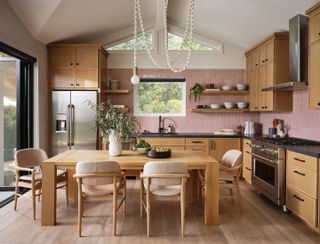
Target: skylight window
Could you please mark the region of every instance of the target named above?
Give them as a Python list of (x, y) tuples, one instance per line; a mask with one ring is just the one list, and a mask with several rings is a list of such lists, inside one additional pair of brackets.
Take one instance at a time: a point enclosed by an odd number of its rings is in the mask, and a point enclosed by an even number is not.
[[(188, 48), (188, 41), (184, 41), (183, 38), (177, 35), (170, 33), (168, 33), (168, 49), (171, 50), (180, 50), (180, 47), (182, 47), (182, 50), (187, 50)], [(220, 46), (212, 47), (201, 43), (196, 41), (193, 41), (191, 46), (191, 50), (196, 51), (209, 51), (220, 50)]]
[[(107, 50), (118, 51), (130, 51), (134, 49), (134, 38), (118, 43), (114, 45), (107, 47)], [(145, 50), (147, 49), (143, 40), (143, 36), (141, 35), (137, 37), (137, 50)], [(147, 47), (150, 49), (154, 48), (153, 47), (153, 40), (152, 33), (150, 32), (148, 33), (146, 33), (146, 37)]]

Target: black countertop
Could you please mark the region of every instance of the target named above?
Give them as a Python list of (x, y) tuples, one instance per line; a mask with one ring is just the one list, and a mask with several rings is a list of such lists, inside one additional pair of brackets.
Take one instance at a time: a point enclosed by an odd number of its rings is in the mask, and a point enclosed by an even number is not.
[(141, 136), (144, 137), (162, 137), (169, 138), (167, 137), (178, 138), (188, 137), (193, 138), (243, 138), (243, 135), (239, 134), (233, 135), (217, 135), (213, 133), (142, 133)]
[(286, 146), (286, 149), (292, 151), (296, 152), (310, 156), (319, 158), (320, 156), (320, 145), (309, 145), (307, 146)]

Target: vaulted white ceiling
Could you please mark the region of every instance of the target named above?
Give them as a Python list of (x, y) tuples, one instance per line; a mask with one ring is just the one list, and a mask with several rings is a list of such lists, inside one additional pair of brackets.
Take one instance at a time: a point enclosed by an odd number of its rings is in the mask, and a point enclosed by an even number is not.
[[(33, 36), (38, 40), (44, 44), (61, 41), (69, 41), (88, 42), (106, 37), (115, 33), (133, 27), (133, 0), (17, 0), (6, 0)], [(195, 0), (195, 32), (210, 38), (228, 41), (242, 47), (247, 48), (251, 46), (273, 32), (277, 31), (288, 30), (288, 20), (292, 17), (299, 13), (303, 14), (304, 11), (319, 0)], [(169, 3), (169, 23), (182, 27), (185, 27), (186, 14), (189, 0), (171, 0)], [(145, 22), (156, 21), (159, 4), (156, 2), (164, 0), (141, 0), (143, 15)]]

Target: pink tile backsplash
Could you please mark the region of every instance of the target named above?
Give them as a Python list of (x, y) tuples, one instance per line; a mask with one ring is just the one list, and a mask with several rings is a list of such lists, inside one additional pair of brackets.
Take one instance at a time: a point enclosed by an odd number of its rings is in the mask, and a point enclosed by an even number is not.
[[(196, 107), (197, 104), (223, 103), (225, 101), (236, 102), (241, 101), (245, 101), (245, 96), (202, 96), (200, 102), (192, 102), (187, 96), (187, 112), (186, 117), (169, 117), (165, 118), (165, 126), (167, 127), (169, 123), (174, 123), (177, 132), (191, 132), (200, 133), (213, 132), (225, 128), (230, 128), (235, 129), (240, 124), (244, 125), (244, 121), (248, 120), (258, 122), (259, 120), (259, 115), (250, 113), (220, 113), (204, 114), (191, 112), (191, 109)], [(168, 70), (162, 69), (141, 69), (139, 72), (140, 77), (153, 77), (170, 78), (175, 77), (182, 78), (186, 78), (187, 86), (187, 95), (188, 97), (190, 87), (197, 82), (202, 84), (213, 83), (218, 87), (227, 84), (233, 85), (245, 82), (245, 70), (222, 69), (220, 70), (212, 69), (189, 69), (179, 74), (175, 74)], [(124, 104), (128, 106), (131, 112), (133, 108), (133, 91), (130, 79), (132, 73), (132, 69), (108, 69), (108, 78), (120, 80), (121, 84), (121, 88), (130, 90), (129, 95), (110, 95), (109, 97), (113, 104)], [(141, 124), (141, 129), (144, 130), (144, 129), (156, 132), (158, 128), (158, 117), (137, 117)]]
[(263, 125), (263, 132), (268, 134), (268, 128), (272, 126), (272, 121), (274, 118), (283, 119), (285, 123), (289, 126), (289, 135), (291, 136), (303, 138), (316, 140), (320, 140), (320, 110), (314, 110), (308, 108), (308, 94), (306, 90), (302, 91), (295, 91), (293, 94), (293, 111), (285, 113), (261, 113), (259, 116), (259, 120)]

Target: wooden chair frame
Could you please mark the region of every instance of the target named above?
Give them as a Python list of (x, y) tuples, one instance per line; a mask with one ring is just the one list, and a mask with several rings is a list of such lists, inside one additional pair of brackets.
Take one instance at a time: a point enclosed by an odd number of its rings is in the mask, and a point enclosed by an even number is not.
[[(151, 200), (180, 200), (181, 220), (181, 234), (184, 238), (185, 215), (185, 205), (186, 187), (185, 189), (187, 179), (189, 176), (189, 174), (172, 174), (174, 173), (166, 174), (165, 173), (159, 174), (147, 174), (141, 173), (140, 176), (140, 214), (143, 218), (143, 208), (146, 212), (147, 216), (147, 236), (150, 237), (150, 225), (151, 209), (150, 204)], [(150, 189), (151, 179), (154, 178), (181, 178), (181, 189), (180, 194), (173, 196), (158, 196), (151, 193)], [(147, 181), (147, 188), (145, 193), (144, 180), (145, 178)], [(143, 199), (145, 195), (146, 200)]]
[[(113, 173), (94, 173), (76, 174), (72, 177), (77, 180), (78, 184), (78, 233), (81, 238), (81, 232), (83, 213), (83, 200), (113, 200), (113, 235), (116, 236), (116, 227), (117, 217), (116, 215), (123, 203), (123, 211), (124, 217), (126, 214), (126, 177), (123, 171), (119, 174)], [(95, 177), (113, 177), (113, 192), (109, 194), (96, 196), (90, 195), (85, 194), (82, 190), (82, 182), (83, 178), (92, 178)], [(118, 206), (117, 202), (118, 194), (120, 189), (123, 189), (121, 201)], [(117, 186), (118, 181), (120, 184)]]
[[(41, 192), (42, 188), (42, 180), (35, 181), (35, 175), (37, 171), (37, 170), (34, 168), (39, 167), (39, 171), (41, 172), (41, 166), (37, 165), (32, 166), (28, 167), (21, 167), (15, 164), (12, 165), (12, 166), (16, 173), (16, 184), (15, 189), (14, 206), (14, 210), (18, 209), (17, 208), (18, 197), (25, 197), (32, 201), (33, 209), (33, 218), (35, 221), (36, 217), (36, 198), (38, 195), (38, 201), (40, 201)], [(68, 205), (68, 181), (67, 170), (66, 173), (62, 176), (57, 177), (57, 183), (67, 182), (61, 186), (57, 186), (57, 190), (59, 188), (66, 187), (66, 201)], [(24, 195), (19, 193), (20, 187), (25, 187), (23, 188), (31, 189), (32, 193), (32, 195), (31, 199)], [(31, 173), (31, 181), (25, 180), (21, 180), (20, 177), (20, 172), (26, 172)], [(38, 193), (36, 192), (38, 189)]]

